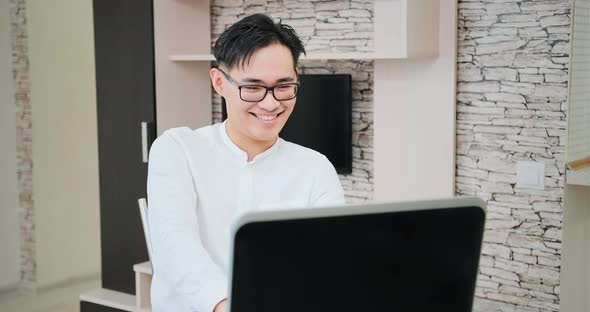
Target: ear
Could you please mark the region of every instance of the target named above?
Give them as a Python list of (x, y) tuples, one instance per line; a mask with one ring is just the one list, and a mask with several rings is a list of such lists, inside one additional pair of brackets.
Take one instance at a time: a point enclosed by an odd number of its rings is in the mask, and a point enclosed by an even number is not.
[(213, 87), (218, 94), (222, 96), (224, 95), (223, 88), (224, 77), (223, 76), (221, 72), (216, 68), (211, 68), (210, 72), (210, 76), (212, 84)]

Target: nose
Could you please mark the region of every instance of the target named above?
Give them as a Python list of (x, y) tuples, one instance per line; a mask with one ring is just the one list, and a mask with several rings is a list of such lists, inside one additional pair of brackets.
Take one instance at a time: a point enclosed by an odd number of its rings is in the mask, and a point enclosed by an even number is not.
[(258, 104), (258, 106), (268, 111), (273, 111), (279, 107), (281, 103), (275, 99), (272, 93), (272, 91), (268, 90), (265, 96)]

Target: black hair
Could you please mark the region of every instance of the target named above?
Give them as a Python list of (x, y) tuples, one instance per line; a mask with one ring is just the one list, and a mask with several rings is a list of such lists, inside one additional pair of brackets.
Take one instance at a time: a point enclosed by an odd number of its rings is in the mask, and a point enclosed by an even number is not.
[(260, 49), (276, 43), (283, 45), (290, 49), (293, 59), (295, 68), (301, 53), (305, 54), (304, 44), (291, 26), (284, 24), (280, 22), (276, 23), (268, 16), (263, 14), (254, 14), (244, 18), (232, 25), (223, 32), (216, 42), (213, 49), (213, 54), (216, 60), (219, 65), (224, 65), (230, 68), (234, 66), (243, 66), (248, 64), (254, 52)]

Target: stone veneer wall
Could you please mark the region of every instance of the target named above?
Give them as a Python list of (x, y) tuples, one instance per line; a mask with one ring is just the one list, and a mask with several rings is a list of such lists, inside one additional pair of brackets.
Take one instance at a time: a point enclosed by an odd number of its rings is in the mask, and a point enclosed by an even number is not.
[[(487, 201), (489, 210), (477, 291), (477, 297), (511, 304), (528, 311), (559, 311), (561, 244), (564, 187), (564, 158), (566, 139), (566, 118), (571, 6), (570, 0), (535, 1), (525, 0), (460, 0), (458, 20), (457, 152), (456, 192), (461, 195), (477, 195)], [(545, 190), (533, 190), (516, 187), (515, 163), (521, 160), (545, 163)]]
[(16, 136), (15, 140), (17, 155), (16, 163), (17, 177), (17, 185), (19, 209), (20, 249), (20, 272), (21, 290), (28, 291), (33, 291), (36, 280), (35, 246), (34, 225), (33, 174), (33, 143), (32, 114), (30, 94), (29, 63), (26, 6), (26, 2), (22, 0), (11, 0), (9, 5), (12, 57), (11, 61), (14, 87), (14, 99), (16, 115)]
[[(257, 13), (264, 13), (293, 27), (306, 45), (306, 52), (365, 52), (373, 50), (373, 0), (298, 1), (294, 0), (212, 0), (211, 5), (211, 14), (212, 44), (227, 27), (245, 16)], [(328, 60), (324, 61), (304, 61), (300, 61), (299, 72), (305, 74), (328, 73), (352, 74), (353, 100), (352, 106), (353, 138), (353, 173), (348, 175), (339, 175), (341, 180), (348, 202), (360, 202), (372, 199), (373, 185), (373, 62), (353, 60), (341, 61)], [(221, 121), (221, 99), (213, 90), (213, 114), (212, 118), (214, 123)]]

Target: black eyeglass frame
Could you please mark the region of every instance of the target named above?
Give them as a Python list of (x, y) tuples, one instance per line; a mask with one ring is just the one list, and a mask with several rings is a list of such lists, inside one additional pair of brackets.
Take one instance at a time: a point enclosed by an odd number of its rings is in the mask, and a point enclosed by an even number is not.
[[(217, 68), (231, 84), (235, 86), (239, 91), (239, 95), (241, 100), (247, 102), (259, 102), (263, 100), (267, 95), (270, 90), (274, 99), (278, 101), (286, 101), (291, 100), (297, 97), (297, 95), (300, 85), (299, 81), (292, 83), (287, 83), (276, 85), (277, 86), (268, 87), (260, 85), (239, 85), (230, 75), (225, 72), (220, 68)], [(264, 95), (261, 99), (257, 100), (247, 100), (242, 97), (242, 87), (255, 87), (262, 88), (266, 89)], [(275, 88), (284, 86), (295, 86), (294, 96), (286, 99), (278, 99), (275, 94)]]

